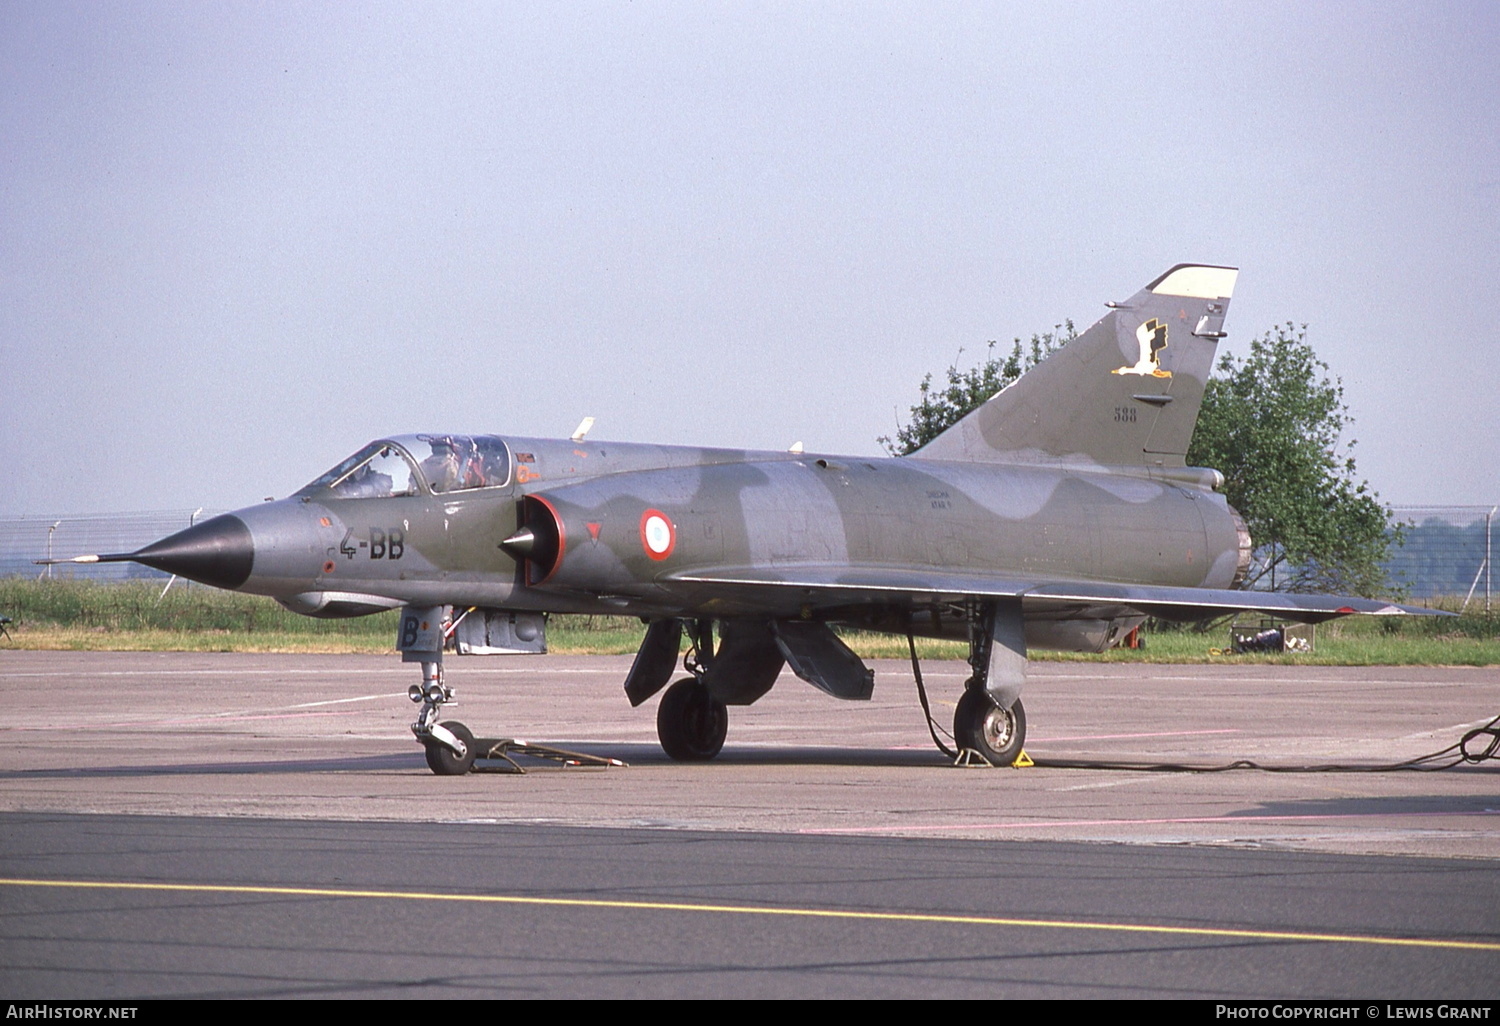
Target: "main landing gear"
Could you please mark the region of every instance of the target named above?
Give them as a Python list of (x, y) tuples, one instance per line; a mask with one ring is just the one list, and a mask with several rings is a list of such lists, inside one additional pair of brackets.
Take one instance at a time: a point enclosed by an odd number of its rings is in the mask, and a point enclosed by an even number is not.
[[(727, 735), (728, 715), (726, 703), (714, 695), (708, 684), (708, 669), (715, 655), (711, 620), (696, 620), (683, 623), (692, 645), (683, 660), (683, 666), (692, 676), (678, 680), (667, 688), (658, 705), (657, 724), (659, 741), (666, 754), (675, 761), (698, 762), (711, 760), (721, 751)], [(676, 640), (671, 645), (671, 657), (675, 660)], [(666, 667), (658, 667), (665, 677)]]
[(966, 749), (976, 752), (993, 766), (1013, 765), (1022, 754), (1026, 730), (1025, 712), (1020, 699), (1015, 699), (1009, 710), (1001, 708), (987, 690), (972, 688), (965, 691), (957, 706), (954, 722), (954, 737), (961, 750)]
[(721, 750), (727, 735), (728, 717), (726, 705), (714, 697), (699, 678), (691, 677), (677, 681), (667, 689), (658, 705), (657, 724), (660, 743), (668, 756), (677, 761), (707, 761), (713, 759)]
[[(841, 698), (868, 698), (873, 675), (822, 625), (812, 624), (824, 633), (805, 636), (800, 623), (776, 621), (758, 625), (732, 621), (721, 625), (722, 643), (715, 649), (710, 620), (657, 621), (648, 632), (626, 683), (626, 693), (637, 706), (669, 680), (683, 631), (691, 643), (682, 665), (692, 676), (674, 682), (661, 697), (657, 712), (658, 739), (667, 755), (677, 761), (708, 761), (720, 752), (728, 730), (727, 704), (749, 704), (771, 687), (783, 663), (775, 648), (802, 678)], [(1016, 599), (966, 602), (960, 612), (968, 627), (970, 675), (955, 712), (953, 735), (958, 752), (943, 744), (934, 725), (933, 738), (939, 748), (962, 764), (1001, 766), (1027, 764), (1024, 748), (1027, 718), (1019, 696), (1025, 679), (1027, 661), (1022, 610)], [(917, 658), (914, 638), (910, 638), (913, 667), (924, 709), (931, 716)], [(769, 662), (755, 653), (769, 654)]]
[(912, 666), (920, 699), (935, 745), (961, 765), (1020, 766), (1031, 764), (1024, 751), (1026, 720), (1019, 694), (1024, 683), (1027, 660), (1021, 607), (1016, 600), (967, 603), (962, 612), (968, 626), (970, 676), (955, 710), (953, 736), (958, 752), (943, 743), (933, 722), (911, 629), (907, 628)]
[(975, 753), (991, 766), (1018, 765), (1024, 758), (1026, 719), (1019, 695), (1025, 679), (1027, 655), (1021, 606), (1018, 599), (972, 603), (967, 610), (971, 675), (955, 711), (954, 736), (962, 762), (966, 752)]

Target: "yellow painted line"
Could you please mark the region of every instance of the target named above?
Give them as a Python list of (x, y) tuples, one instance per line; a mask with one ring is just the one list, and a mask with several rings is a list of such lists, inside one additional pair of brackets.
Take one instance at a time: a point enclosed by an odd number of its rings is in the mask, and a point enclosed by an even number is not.
[(1489, 951), (1500, 951), (1500, 943), (1351, 934), (1166, 926), (1160, 925), (925, 913), (874, 912), (849, 910), (628, 900), (550, 898), (526, 896), (268, 886), (57, 880), (0, 878), (0, 886), (69, 889), (366, 899), (681, 912), (927, 924), (995, 926), (1154, 934), (1177, 936), (1355, 944), (1385, 946)]

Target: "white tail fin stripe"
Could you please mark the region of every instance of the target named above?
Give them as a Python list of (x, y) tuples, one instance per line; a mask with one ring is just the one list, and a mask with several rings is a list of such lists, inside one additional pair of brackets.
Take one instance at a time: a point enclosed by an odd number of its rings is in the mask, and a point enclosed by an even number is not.
[(1238, 272), (1235, 268), (1195, 265), (1186, 265), (1175, 268), (1150, 288), (1153, 294), (1203, 299), (1229, 299), (1232, 295)]

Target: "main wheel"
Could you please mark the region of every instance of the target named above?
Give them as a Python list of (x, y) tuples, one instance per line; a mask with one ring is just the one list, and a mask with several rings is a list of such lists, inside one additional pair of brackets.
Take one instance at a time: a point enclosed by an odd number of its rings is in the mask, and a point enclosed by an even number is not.
[(448, 721), (440, 724), (463, 742), (466, 752), (461, 757), (437, 740), (431, 739), (424, 741), (426, 760), (432, 772), (438, 775), (464, 775), (469, 772), (475, 759), (476, 750), (474, 738), (471, 732), (463, 723), (456, 721)]
[(1022, 752), (1026, 730), (1024, 709), (1019, 697), (1008, 711), (1001, 709), (986, 690), (974, 687), (965, 691), (957, 706), (954, 723), (954, 735), (960, 747), (974, 749), (996, 766), (1011, 765)]
[(688, 678), (674, 683), (664, 694), (658, 706), (657, 721), (659, 740), (667, 755), (677, 761), (708, 761), (718, 754), (726, 738), (728, 721), (726, 706), (711, 695), (706, 687), (694, 679)]

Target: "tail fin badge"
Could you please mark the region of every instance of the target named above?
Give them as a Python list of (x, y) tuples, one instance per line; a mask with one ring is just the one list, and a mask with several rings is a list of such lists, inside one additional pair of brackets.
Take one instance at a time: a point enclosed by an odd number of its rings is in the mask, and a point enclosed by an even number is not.
[(1168, 346), (1168, 324), (1151, 317), (1136, 330), (1136, 336), (1140, 347), (1139, 358), (1136, 364), (1115, 369), (1112, 374), (1150, 376), (1161, 378), (1170, 378), (1173, 373), (1160, 367), (1159, 356), (1161, 350)]

